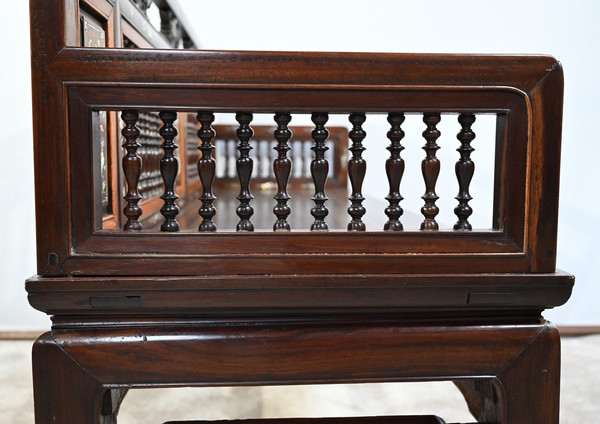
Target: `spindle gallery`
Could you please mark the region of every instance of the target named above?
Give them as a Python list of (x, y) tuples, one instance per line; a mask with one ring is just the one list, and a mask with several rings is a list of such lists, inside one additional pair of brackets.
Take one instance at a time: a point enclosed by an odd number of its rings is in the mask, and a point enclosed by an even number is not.
[[(361, 219), (367, 212), (363, 204), (362, 185), (365, 177), (367, 164), (361, 153), (366, 149), (363, 143), (367, 135), (362, 126), (366, 119), (366, 113), (350, 113), (349, 120), (353, 126), (347, 134), (353, 143), (348, 147), (350, 157), (345, 168), (352, 190), (347, 211), (350, 216), (347, 231), (366, 231), (366, 225)], [(216, 114), (209, 112), (197, 114), (201, 155), (198, 160), (198, 175), (203, 187), (199, 214), (202, 219), (198, 231), (216, 231), (217, 227), (212, 220), (218, 212), (212, 203), (217, 199), (212, 190), (216, 176), (216, 163), (213, 153), (215, 147), (210, 140), (225, 140), (210, 126)], [(274, 198), (272, 212), (275, 216), (273, 231), (290, 230), (290, 225), (285, 218), (290, 215), (288, 187), (293, 160), (287, 157), (287, 152), (292, 149), (287, 142), (293, 135), (286, 125), (293, 119), (290, 113), (275, 113), (274, 120), (277, 125), (270, 137), (280, 143), (274, 148), (278, 153), (272, 164), (278, 193)], [(237, 212), (240, 219), (236, 231), (254, 231), (252, 201), (254, 197), (250, 189), (254, 161), (250, 155), (253, 130), (250, 124), (252, 113), (239, 113), (235, 116), (240, 122), (239, 128), (226, 128), (227, 135), (234, 131), (238, 138), (236, 168), (240, 185)], [(159, 212), (165, 217), (159, 231), (180, 231), (176, 218), (179, 211), (175, 202), (178, 197), (174, 190), (174, 185), (178, 167), (178, 159), (172, 152), (178, 147), (173, 141), (177, 131), (173, 126), (177, 113), (164, 111), (159, 114), (164, 123), (159, 133), (164, 139), (162, 146), (164, 153), (155, 166), (159, 165), (165, 190), (161, 198), (165, 202)], [(127, 222), (122, 228), (126, 231), (137, 231), (142, 228), (138, 220), (142, 212), (137, 204), (141, 199), (139, 185), (145, 167), (137, 163), (143, 159), (134, 151), (141, 145), (137, 140), (141, 132), (130, 117), (141, 115), (136, 111), (123, 111), (121, 116), (128, 119), (128, 124), (122, 131), (127, 140), (124, 146), (130, 150), (123, 162), (123, 174), (128, 176), (125, 200), (129, 202), (122, 212), (136, 223)], [(310, 213), (316, 218), (309, 231), (328, 230), (325, 220), (329, 212), (325, 204), (328, 198), (325, 194), (329, 165), (324, 153), (329, 149), (325, 143), (330, 134), (324, 123), (326, 115), (312, 114), (315, 126), (311, 133), (314, 143), (311, 148), (316, 154), (309, 167), (314, 184), (314, 206)], [(467, 202), (472, 199), (469, 193), (469, 185), (474, 173), (474, 163), (469, 159), (473, 149), (470, 144), (476, 135), (470, 127), (475, 120), (474, 113), (460, 114), (458, 119), (462, 127), (457, 137), (461, 143), (457, 149), (461, 155), (456, 164), (457, 186), (460, 194), (456, 197), (459, 203), (454, 210), (458, 220), (454, 230), (473, 230), (467, 218), (474, 212)], [(400, 156), (402, 148), (400, 141), (404, 134), (401, 128), (401, 119), (405, 114), (390, 113), (387, 120), (392, 124), (388, 135), (392, 144), (386, 148), (391, 152), (385, 164), (391, 193), (386, 198), (391, 204), (384, 210), (390, 219), (381, 230), (402, 230), (400, 184), (404, 170), (404, 161)], [(427, 191), (423, 197), (425, 204), (421, 211), (424, 218), (421, 230), (439, 230), (435, 217), (439, 211), (435, 203), (438, 198), (435, 192), (435, 185), (439, 172), (440, 162), (434, 155), (439, 146), (434, 142), (441, 134), (434, 127), (440, 119), (440, 114), (425, 114), (423, 119), (428, 128), (423, 132), (427, 144), (422, 148), (428, 153), (422, 163), (424, 182)], [(308, 196), (310, 191), (294, 190), (297, 195)], [(222, 191), (231, 198), (235, 193)], [(267, 155), (260, 161), (269, 160), (271, 156)], [(220, 177), (227, 179), (227, 174)]]

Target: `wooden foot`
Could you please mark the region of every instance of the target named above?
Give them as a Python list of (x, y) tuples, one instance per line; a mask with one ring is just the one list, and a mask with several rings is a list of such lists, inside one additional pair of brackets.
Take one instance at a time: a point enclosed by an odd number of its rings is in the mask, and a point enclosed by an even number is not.
[(465, 397), (471, 413), (477, 418), (479, 422), (509, 424), (535, 424), (539, 423), (550, 424), (559, 424), (560, 359), (560, 337), (555, 327), (548, 325), (542, 328), (537, 336), (516, 355), (493, 380), (466, 380), (454, 382)]
[(497, 377), (496, 384), (501, 399), (503, 424), (517, 423), (522, 424), (559, 424), (560, 364), (560, 339), (558, 331), (554, 326), (548, 325), (542, 329), (537, 337), (516, 357), (511, 361)]
[(76, 362), (55, 342), (49, 332), (39, 338), (34, 344), (32, 353), (34, 386), (35, 424), (116, 424), (116, 417), (118, 409), (126, 391), (121, 389), (104, 389), (99, 381), (87, 373), (80, 364)]

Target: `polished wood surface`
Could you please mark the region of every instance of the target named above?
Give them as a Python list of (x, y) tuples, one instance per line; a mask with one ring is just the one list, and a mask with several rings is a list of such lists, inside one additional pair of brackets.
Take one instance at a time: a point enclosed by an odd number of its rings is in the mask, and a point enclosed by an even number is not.
[(161, 226), (161, 231), (166, 231), (170, 232), (179, 230), (179, 225), (176, 219), (179, 209), (175, 202), (178, 197), (174, 190), (175, 182), (178, 172), (178, 162), (174, 154), (174, 150), (178, 148), (173, 140), (177, 135), (177, 130), (173, 124), (177, 117), (176, 113), (168, 111), (162, 111), (159, 115), (164, 124), (159, 132), (164, 141), (161, 147), (165, 153), (160, 160), (160, 170), (164, 183), (164, 192), (160, 199), (164, 199), (164, 204), (159, 211), (165, 218)]
[(240, 154), (236, 162), (236, 166), (240, 184), (240, 191), (237, 197), (240, 203), (236, 210), (237, 215), (240, 219), (236, 227), (236, 231), (254, 231), (254, 226), (250, 219), (254, 212), (250, 202), (253, 198), (249, 187), (253, 166), (253, 160), (249, 154), (251, 148), (249, 141), (253, 134), (253, 131), (249, 125), (253, 117), (251, 113), (238, 112), (235, 119), (239, 122), (239, 127), (236, 133), (240, 141), (240, 143), (237, 148)]
[(469, 383), (460, 385), (472, 401), (476, 395), (480, 397), (477, 408), (472, 407), (480, 423), (558, 423), (558, 388), (560, 376), (559, 339), (557, 330), (547, 324), (482, 321), (477, 325), (453, 323), (411, 323), (377, 322), (372, 320), (368, 323), (346, 322), (309, 322), (241, 323), (238, 327), (234, 323), (172, 322), (167, 326), (152, 327), (152, 321), (132, 332), (124, 323), (113, 328), (109, 325), (77, 331), (61, 330), (59, 324), (52, 334), (46, 333), (34, 345), (34, 370), (37, 422), (110, 423), (124, 388), (178, 385), (192, 386), (338, 383), (443, 379), (463, 381), (491, 379), (490, 391), (470, 389)]
[(458, 221), (454, 226), (454, 230), (471, 230), (473, 226), (468, 222), (468, 218), (472, 213), (472, 209), (468, 203), (472, 198), (469, 192), (469, 186), (474, 174), (474, 164), (470, 157), (474, 149), (470, 146), (475, 137), (475, 133), (470, 128), (477, 118), (472, 114), (461, 114), (458, 119), (462, 127), (457, 137), (462, 144), (457, 150), (461, 155), (460, 160), (456, 162), (455, 170), (459, 183), (459, 192), (456, 198), (459, 203), (455, 209), (455, 213), (458, 217)]
[(350, 196), (351, 205), (347, 210), (352, 219), (348, 226), (348, 231), (365, 231), (366, 227), (362, 219), (366, 211), (363, 205), (364, 197), (362, 194), (362, 187), (366, 172), (366, 161), (362, 158), (362, 154), (365, 149), (362, 143), (367, 133), (363, 130), (362, 126), (367, 118), (364, 113), (353, 113), (348, 117), (353, 126), (348, 135), (352, 141), (352, 145), (350, 149), (352, 156), (348, 163), (348, 173), (352, 188), (352, 193)]
[[(33, 356), (36, 423), (114, 424), (126, 390), (132, 387), (336, 383), (431, 380), (455, 380), (479, 423), (558, 423), (560, 352), (558, 331), (541, 317), (544, 310), (568, 301), (574, 277), (555, 268), (563, 85), (561, 63), (549, 56), (322, 53), (177, 50), (191, 41), (172, 1), (155, 1), (163, 22), (153, 30), (144, 14), (149, 1), (63, 0), (31, 0), (31, 11), (38, 272), (25, 283), (32, 306), (53, 316), (52, 330), (35, 342)], [(471, 155), (477, 117), (485, 113), (495, 118), (492, 223), (489, 228), (473, 228), (470, 183), (477, 176)], [(455, 169), (458, 193), (448, 230), (440, 217), (441, 122), (450, 119), (458, 126), (458, 153), (448, 166)], [(402, 192), (407, 183), (423, 185), (421, 227), (410, 229)], [(363, 182), (372, 167), (386, 168), (382, 185), (390, 189), (375, 211)], [(419, 160), (423, 174), (416, 179), (404, 175), (408, 160), (401, 155), (409, 137), (425, 143)], [(376, 114), (388, 118), (387, 137), (374, 143), (365, 129)], [(223, 163), (218, 145), (229, 131), (237, 152)], [(423, 134), (405, 134), (404, 122), (407, 115), (418, 115)], [(265, 155), (251, 155), (253, 145), (270, 147), (269, 172), (263, 172)], [(310, 116), (313, 126), (290, 127), (296, 115)], [(304, 182), (294, 181), (294, 162), (305, 165)], [(262, 114), (272, 115), (272, 127), (252, 124)], [(225, 113), (235, 117), (237, 124), (213, 125)], [(330, 127), (333, 115), (343, 115), (347, 128)], [(366, 147), (382, 154), (381, 164), (367, 159)], [(302, 134), (301, 153), (293, 142), (295, 127)], [(274, 187), (272, 194), (256, 189), (264, 184)], [(373, 227), (373, 214), (383, 221)]]
[(202, 194), (200, 198), (202, 204), (199, 213), (202, 218), (202, 222), (199, 227), (199, 231), (203, 232), (210, 231), (216, 231), (216, 226), (212, 220), (216, 213), (213, 203), (216, 198), (212, 191), (212, 187), (215, 177), (215, 162), (212, 156), (212, 151), (215, 149), (211, 142), (216, 133), (212, 129), (211, 125), (214, 120), (214, 114), (210, 113), (203, 113), (199, 112), (197, 116), (198, 122), (202, 125), (198, 132), (198, 136), (202, 143), (200, 147), (202, 154), (198, 161), (198, 172), (202, 186)]
[(123, 136), (126, 140), (123, 146), (127, 152), (123, 159), (123, 167), (124, 173), (127, 183), (127, 192), (124, 198), (128, 204), (122, 212), (127, 218), (127, 222), (123, 228), (127, 231), (137, 231), (142, 229), (142, 224), (138, 221), (142, 211), (138, 204), (142, 198), (138, 190), (138, 184), (142, 168), (142, 160), (137, 151), (140, 145), (137, 141), (137, 137), (140, 131), (135, 125), (139, 117), (138, 111), (123, 111), (122, 118), (126, 125), (122, 131)]
[(404, 199), (400, 193), (400, 185), (405, 168), (405, 163), (400, 155), (404, 148), (401, 144), (401, 140), (404, 138), (405, 134), (401, 127), (405, 117), (403, 113), (390, 113), (387, 119), (391, 126), (390, 130), (388, 131), (387, 136), (392, 143), (386, 148), (390, 151), (390, 156), (386, 161), (386, 172), (389, 184), (389, 193), (386, 197), (389, 203), (389, 207), (385, 211), (388, 218), (383, 230), (390, 231), (398, 231), (403, 230), (403, 226), (400, 220), (400, 218), (404, 212), (399, 202)]
[(287, 216), (292, 212), (287, 204), (290, 198), (287, 192), (287, 187), (291, 171), (291, 162), (287, 156), (287, 152), (291, 149), (288, 142), (292, 135), (288, 127), (291, 117), (289, 113), (277, 113), (274, 118), (277, 124), (277, 129), (274, 134), (278, 144), (276, 148), (278, 156), (273, 165), (278, 191), (274, 198), (278, 202), (273, 210), (278, 219), (273, 227), (274, 231), (289, 231), (291, 228), (287, 220)]

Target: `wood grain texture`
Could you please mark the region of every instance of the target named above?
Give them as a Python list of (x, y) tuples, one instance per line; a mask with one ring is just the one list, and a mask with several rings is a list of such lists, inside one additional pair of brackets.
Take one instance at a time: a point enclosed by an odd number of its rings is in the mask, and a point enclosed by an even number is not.
[[(556, 329), (543, 323), (478, 325), (458, 324), (430, 325), (403, 323), (349, 323), (321, 322), (307, 323), (186, 326), (173, 321), (169, 327), (139, 328), (133, 333), (129, 328), (112, 328), (108, 320), (101, 328), (74, 332), (58, 330), (36, 342), (34, 353), (35, 372), (41, 388), (58, 389), (56, 376), (68, 374), (81, 384), (76, 396), (73, 390), (55, 390), (52, 403), (36, 402), (36, 420), (41, 423), (61, 407), (62, 422), (99, 422), (100, 411), (114, 408), (100, 408), (101, 402), (113, 398), (104, 395), (105, 388), (142, 387), (182, 384), (193, 386), (322, 383), (345, 383), (387, 381), (408, 381), (416, 379), (444, 379), (465, 380), (485, 378), (493, 382), (499, 398), (478, 412), (483, 421), (494, 415), (501, 424), (520, 422), (558, 422), (557, 384), (560, 367)], [(532, 364), (542, 350), (546, 359)], [(36, 401), (46, 398), (43, 392), (36, 392)], [(531, 403), (528, 395), (535, 392), (537, 402)], [(63, 407), (74, 400), (78, 401), (75, 408)], [(44, 356), (52, 359), (53, 367), (48, 366)], [(527, 376), (525, 385), (520, 379), (523, 375)], [(109, 364), (102, 359), (114, 358)]]
[[(51, 315), (76, 313), (109, 316), (119, 313), (197, 314), (266, 315), (270, 313), (295, 314), (305, 311), (309, 315), (328, 313), (341, 314), (363, 310), (366, 314), (379, 310), (399, 314), (404, 313), (415, 317), (445, 314), (449, 317), (472, 312), (482, 314), (502, 311), (506, 314), (539, 314), (542, 307), (562, 305), (569, 298), (574, 280), (569, 274), (518, 274), (450, 275), (446, 274), (404, 275), (393, 274), (369, 276), (363, 274), (347, 275), (293, 275), (277, 276), (267, 275), (245, 276), (223, 273), (217, 276), (173, 277), (166, 276), (134, 277), (113, 276), (109, 277), (33, 278), (27, 281), (30, 304)], [(104, 297), (107, 302), (104, 307), (93, 307), (91, 301), (94, 297)], [(128, 310), (126, 304), (128, 297), (136, 300), (136, 308)]]
[[(141, 82), (195, 84), (202, 83), (263, 84), (275, 87), (280, 84), (361, 85), (447, 86), (466, 87), (480, 86), (484, 80), (485, 86), (513, 88), (528, 94), (545, 75), (559, 70), (558, 60), (549, 56), (521, 55), (468, 55), (430, 54), (293, 52), (197, 51), (157, 50), (148, 49), (135, 51), (67, 48), (54, 57), (51, 63), (52, 70), (64, 80), (122, 82)], [(110, 73), (105, 72), (116, 63), (123, 64)]]

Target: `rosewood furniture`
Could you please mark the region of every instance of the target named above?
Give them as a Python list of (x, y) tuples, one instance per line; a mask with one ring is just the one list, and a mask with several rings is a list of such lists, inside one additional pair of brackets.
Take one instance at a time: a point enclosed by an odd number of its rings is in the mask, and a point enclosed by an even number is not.
[[(570, 296), (574, 277), (555, 269), (563, 82), (561, 66), (552, 56), (522, 56), (205, 51), (175, 49), (194, 45), (175, 1), (156, 1), (163, 25), (154, 30), (142, 12), (153, 2), (118, 0), (31, 0), (31, 13), (38, 273), (25, 283), (32, 306), (52, 316), (52, 329), (34, 343), (33, 360), (36, 424), (116, 423), (119, 405), (128, 389), (158, 386), (200, 386), (452, 380), (460, 387), (477, 422), (557, 424), (560, 370), (559, 334), (554, 326), (543, 319), (542, 310), (563, 304)], [(489, 228), (473, 228), (472, 217), (478, 214), (470, 192), (478, 146), (493, 145), (493, 202)], [(272, 119), (273, 170), (261, 174), (255, 152), (265, 124), (253, 127), (254, 118), (264, 115)], [(385, 168), (382, 184), (389, 188), (380, 209), (366, 207), (365, 174)], [(421, 221), (418, 229), (405, 228), (405, 188), (422, 186)], [(292, 140), (292, 130), (310, 139), (310, 173), (294, 174), (294, 162), (309, 163)], [(364, 423), (443, 423), (441, 417), (360, 417)], [(423, 175), (409, 176), (404, 149), (417, 143), (424, 148), (418, 163)], [(453, 193), (441, 193), (440, 166), (456, 168)], [(453, 223), (441, 221), (439, 196), (455, 196)], [(475, 139), (482, 115), (494, 120), (495, 134), (487, 139)], [(367, 124), (383, 115), (388, 134), (378, 138), (366, 133)], [(327, 124), (334, 115), (347, 118), (347, 130), (332, 130)], [(408, 133), (405, 119), (422, 119), (421, 134)], [(300, 116), (310, 116), (310, 130), (291, 128)], [(440, 153), (449, 147), (458, 151), (450, 164), (442, 161)], [(445, 122), (453, 122), (455, 136), (439, 132)], [(296, 196), (310, 205), (306, 210), (293, 210)], [(224, 143), (236, 147), (232, 158), (218, 148)], [(327, 139), (340, 131), (343, 141), (332, 146)], [(366, 160), (365, 149), (379, 152), (379, 160)], [(370, 216), (384, 218), (380, 226), (370, 225)], [(259, 190), (264, 185), (274, 189), (270, 198)], [(345, 228), (336, 230), (330, 223), (342, 219)], [(342, 210), (329, 210), (335, 202), (346, 204)], [(221, 116), (229, 116), (233, 121), (217, 125)]]

